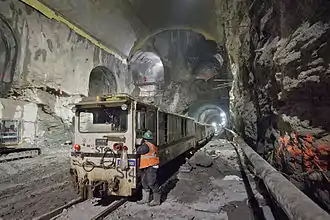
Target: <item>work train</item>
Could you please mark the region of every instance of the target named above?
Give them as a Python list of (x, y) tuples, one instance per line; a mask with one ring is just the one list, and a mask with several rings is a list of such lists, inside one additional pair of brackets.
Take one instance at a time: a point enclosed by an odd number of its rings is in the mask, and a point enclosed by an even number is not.
[(137, 188), (139, 183), (138, 172), (139, 162), (139, 158), (136, 152), (137, 147), (141, 144), (143, 133), (147, 130), (153, 132), (154, 138), (153, 142), (158, 146), (158, 155), (160, 159), (160, 167), (174, 159), (185, 152), (193, 149), (197, 146), (209, 140), (214, 135), (214, 129), (212, 125), (198, 123), (194, 119), (187, 117), (162, 111), (155, 106), (140, 102), (125, 94), (119, 94), (114, 96), (97, 97), (93, 100), (87, 99), (77, 103), (73, 109), (75, 115), (74, 119), (75, 135), (73, 150), (71, 153), (71, 165), (70, 172), (77, 190), (83, 198), (114, 196), (122, 196), (127, 197), (132, 195)]

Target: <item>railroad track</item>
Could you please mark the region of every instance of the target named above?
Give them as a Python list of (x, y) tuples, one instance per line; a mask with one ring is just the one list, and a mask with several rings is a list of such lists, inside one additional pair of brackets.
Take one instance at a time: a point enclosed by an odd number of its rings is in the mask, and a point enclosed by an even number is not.
[[(63, 210), (68, 209), (73, 206), (87, 201), (81, 198), (78, 198), (63, 206), (53, 210), (43, 215), (33, 219), (34, 220), (54, 220), (59, 218), (62, 216)], [(186, 155), (181, 155), (180, 157), (176, 159), (178, 164), (174, 165), (172, 164), (171, 166), (167, 165), (169, 167), (165, 169), (167, 170), (166, 175), (164, 175), (164, 179), (160, 179), (160, 184), (162, 189), (169, 183), (176, 174), (182, 164), (186, 163), (185, 162)], [(104, 218), (110, 214), (128, 201), (129, 198), (123, 198), (121, 199), (113, 202), (100, 211), (95, 215), (94, 216), (89, 218), (89, 219), (94, 220), (100, 220)], [(139, 183), (137, 187), (137, 189), (139, 189), (143, 186)], [(189, 157), (192, 155), (191, 153)], [(182, 161), (180, 159), (181, 157)]]
[[(36, 220), (45, 220), (56, 219), (62, 215), (63, 210), (68, 209), (73, 206), (83, 202), (87, 200), (81, 199), (83, 198), (78, 198), (65, 205), (51, 211), (43, 215), (33, 219)], [(101, 211), (89, 219), (94, 220), (99, 220), (103, 219), (114, 211), (121, 206), (126, 203), (128, 199), (127, 198), (123, 198), (119, 200), (117, 200), (113, 202), (107, 206)]]
[(104, 210), (98, 214), (94, 216), (91, 220), (100, 220), (107, 216), (118, 208), (122, 205), (126, 203), (128, 199), (127, 198), (123, 198), (121, 199), (117, 201), (116, 201), (110, 205)]

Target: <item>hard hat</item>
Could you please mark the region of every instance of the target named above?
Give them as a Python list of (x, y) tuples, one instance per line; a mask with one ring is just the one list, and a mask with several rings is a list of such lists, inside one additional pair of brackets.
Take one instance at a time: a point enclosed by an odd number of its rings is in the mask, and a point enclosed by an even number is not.
[(147, 140), (152, 140), (153, 139), (153, 135), (151, 131), (148, 130), (148, 131), (143, 134), (143, 138)]

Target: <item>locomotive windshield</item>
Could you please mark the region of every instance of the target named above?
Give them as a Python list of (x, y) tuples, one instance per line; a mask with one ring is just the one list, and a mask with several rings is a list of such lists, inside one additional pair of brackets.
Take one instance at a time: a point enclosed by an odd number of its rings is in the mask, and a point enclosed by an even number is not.
[(127, 124), (128, 110), (124, 110), (119, 106), (117, 107), (91, 108), (85, 109), (79, 109), (79, 131), (83, 133), (99, 133), (120, 132), (127, 132)]

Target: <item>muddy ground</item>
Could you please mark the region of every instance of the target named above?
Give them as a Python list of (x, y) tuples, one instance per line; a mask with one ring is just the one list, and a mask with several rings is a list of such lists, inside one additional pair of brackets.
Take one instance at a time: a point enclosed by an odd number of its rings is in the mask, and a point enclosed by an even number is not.
[(8, 162), (4, 163), (0, 163), (0, 219), (7, 220), (16, 220), (31, 219), (34, 217), (39, 216), (60, 206), (61, 206), (77, 197), (70, 181), (69, 172), (69, 155), (70, 151), (69, 147), (64, 147), (55, 151), (50, 151), (36, 158), (25, 159), (21, 160)]
[[(237, 155), (233, 147), (226, 140), (213, 140), (194, 155), (162, 186), (162, 204), (158, 207), (149, 207), (145, 205), (137, 205), (134, 201), (128, 202), (106, 218), (110, 220), (123, 219), (135, 219), (139, 220), (154, 219), (205, 219), (230, 220), (243, 219), (247, 220), (255, 219), (249, 203), (245, 185), (242, 178), (237, 160)], [(47, 153), (37, 158), (27, 159), (0, 164), (0, 219), (32, 219), (65, 204), (78, 197), (72, 187), (69, 175), (69, 149), (64, 148), (59, 151)], [(86, 201), (62, 212), (58, 219), (72, 219), (80, 220), (89, 219), (105, 207), (97, 206), (95, 202)], [(253, 193), (258, 200), (263, 201), (262, 196), (257, 192), (253, 181), (251, 180)], [(250, 175), (250, 180), (254, 179)]]
[[(127, 219), (142, 220), (152, 219), (161, 220), (167, 219), (204, 220), (235, 220), (239, 219), (250, 220), (255, 219), (249, 203), (247, 191), (241, 175), (237, 159), (237, 155), (233, 147), (226, 140), (213, 140), (190, 158), (187, 163), (183, 164), (180, 168), (162, 187), (162, 204), (158, 207), (150, 207), (146, 205), (138, 205), (133, 201), (128, 202), (112, 213), (105, 219), (110, 220)], [(64, 211), (57, 219), (69, 219), (86, 220), (90, 219), (101, 210), (106, 207), (101, 206), (96, 202), (86, 201)], [(257, 191), (253, 181), (251, 183), (253, 194), (258, 200), (262, 202), (263, 198)], [(249, 180), (253, 180), (252, 175)]]
[[(201, 220), (205, 219), (210, 220), (235, 220), (239, 219), (250, 220), (255, 219), (252, 211), (248, 202), (248, 196), (246, 190), (239, 168), (237, 161), (237, 155), (233, 147), (226, 140), (213, 140), (198, 152), (185, 164), (181, 167), (179, 172), (169, 181), (163, 187), (163, 203), (158, 207), (149, 207), (146, 205), (140, 205), (130, 202), (121, 207), (109, 216), (106, 220), (129, 219), (143, 220), (150, 219), (170, 219)], [(253, 191), (255, 197), (262, 201), (262, 197), (257, 191), (255, 185), (251, 184)]]

